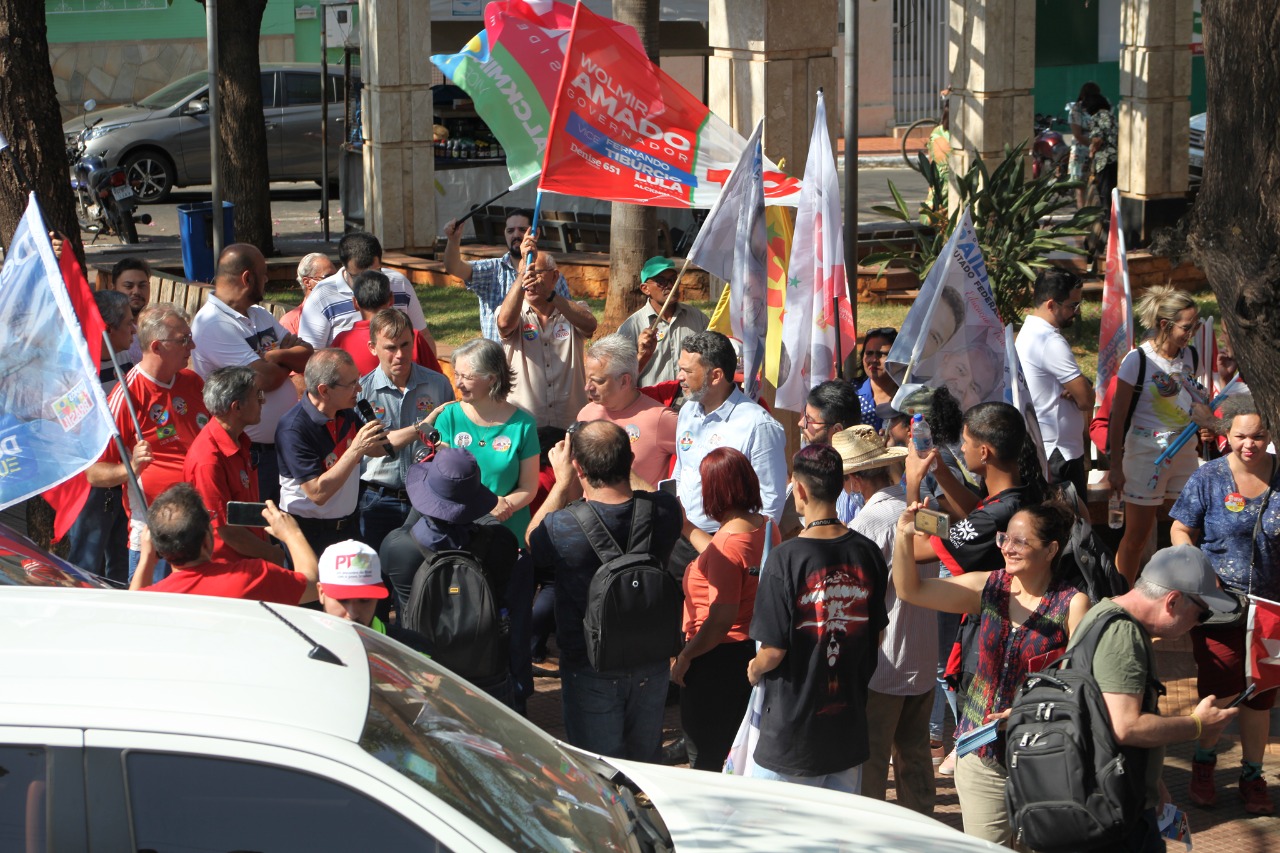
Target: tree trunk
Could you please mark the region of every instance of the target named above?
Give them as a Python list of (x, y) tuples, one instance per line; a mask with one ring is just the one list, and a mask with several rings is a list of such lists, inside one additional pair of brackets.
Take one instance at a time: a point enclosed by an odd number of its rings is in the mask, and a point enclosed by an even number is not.
[[(646, 260), (657, 254), (658, 214), (655, 208), (614, 202), (611, 211), (610, 242), (610, 277), (604, 317), (597, 336), (614, 332), (646, 299), (638, 290), (640, 272)], [(657, 63), (658, 54), (659, 0), (615, 0), (613, 7), (614, 19), (635, 27), (650, 59)]]
[(268, 258), (274, 254), (269, 184), (268, 154), (260, 80), (261, 70), (258, 49), (262, 19), (268, 0), (219, 0), (217, 8), (218, 43), (218, 89), (220, 100), (220, 159), (224, 199), (235, 204), (235, 241), (256, 245)]
[[(84, 259), (61, 126), (62, 122), (48, 51), (45, 0), (0, 0), (0, 129), (11, 145), (0, 158), (0, 242), (7, 246), (26, 208), (28, 189), (37, 191), (46, 224), (50, 229), (60, 231), (68, 237), (82, 263)], [(23, 186), (18, 179), (11, 158), (16, 159), (31, 186)]]
[(1280, 10), (1274, 5), (1231, 0), (1204, 3), (1203, 18), (1207, 88), (1207, 133), (1202, 187), (1195, 204), (1189, 241), (1197, 261), (1206, 274), (1218, 301), (1241, 372), (1272, 428), (1280, 426), (1280, 282), (1280, 148), (1280, 56), (1274, 48), (1280, 41)]

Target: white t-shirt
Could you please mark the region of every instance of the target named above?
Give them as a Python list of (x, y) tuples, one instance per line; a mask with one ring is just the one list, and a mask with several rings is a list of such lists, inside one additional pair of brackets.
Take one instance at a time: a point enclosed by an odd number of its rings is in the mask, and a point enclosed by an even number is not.
[(1067, 461), (1084, 456), (1084, 414), (1072, 399), (1063, 397), (1064, 385), (1082, 375), (1069, 344), (1058, 329), (1041, 317), (1028, 315), (1016, 339), (1015, 347), (1031, 395), (1046, 453), (1051, 454), (1056, 447)]
[[(1157, 354), (1151, 342), (1147, 341), (1140, 346), (1147, 356), (1146, 375), (1130, 426), (1144, 428), (1159, 432), (1180, 431), (1190, 422), (1191, 396), (1181, 387), (1180, 374), (1194, 378), (1193, 357), (1189, 348), (1184, 348), (1171, 360)], [(1137, 382), (1140, 357), (1136, 348), (1125, 356), (1118, 371), (1117, 378), (1131, 385)], [(1113, 417), (1124, 418), (1125, 412), (1114, 412)]]
[[(256, 305), (250, 307), (247, 315), (243, 315), (211, 294), (190, 325), (196, 348), (192, 356), (192, 369), (204, 379), (219, 368), (233, 366), (249, 366), (277, 347), (288, 333), (268, 310)], [(245, 433), (253, 443), (274, 444), (276, 428), (280, 419), (298, 400), (298, 394), (293, 382), (287, 379), (274, 389), (267, 391), (260, 423), (245, 427)]]
[[(344, 270), (340, 270), (333, 275), (319, 282), (304, 303), (299, 324), (299, 336), (317, 350), (331, 346), (333, 340), (338, 334), (351, 328), (361, 317), (353, 301), (353, 292)], [(410, 282), (401, 274), (392, 270), (378, 270), (389, 278), (392, 293), (393, 305), (408, 315), (415, 330), (427, 328), (420, 302)]]

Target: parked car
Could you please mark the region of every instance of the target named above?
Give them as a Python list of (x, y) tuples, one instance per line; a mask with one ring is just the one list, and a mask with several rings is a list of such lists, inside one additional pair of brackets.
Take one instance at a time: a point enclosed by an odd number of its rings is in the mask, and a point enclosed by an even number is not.
[(0, 523), (0, 586), (43, 586), (109, 588), (109, 584), (100, 577), (77, 567), (45, 550), (29, 539)]
[(208, 597), (102, 590), (0, 588), (0, 819), (0, 849), (64, 851), (103, 850), (193, 850), (634, 851), (892, 850), (960, 853), (998, 849), (896, 805), (813, 788), (591, 756), (559, 742), (468, 683), (380, 633), (311, 610)]
[[(180, 79), (134, 104), (93, 111), (64, 123), (63, 128), (69, 146), (83, 136), (87, 155), (101, 156), (109, 166), (124, 165), (139, 200), (146, 204), (163, 201), (174, 187), (207, 184), (211, 181), (207, 72), (198, 72)], [(262, 64), (261, 82), (268, 151), (268, 169), (272, 181), (321, 180), (321, 71), (317, 65), (291, 64)], [(347, 134), (344, 112), (344, 77), (340, 67), (329, 72), (329, 177), (336, 182), (339, 145)]]
[(1190, 121), (1189, 144), (1189, 183), (1192, 188), (1196, 188), (1201, 183), (1204, 157), (1204, 147), (1206, 128), (1206, 113), (1201, 113), (1191, 117)]

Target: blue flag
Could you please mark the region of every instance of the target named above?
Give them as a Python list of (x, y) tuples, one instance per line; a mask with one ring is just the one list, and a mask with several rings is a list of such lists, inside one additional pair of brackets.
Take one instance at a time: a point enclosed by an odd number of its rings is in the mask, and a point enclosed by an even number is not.
[(52, 249), (38, 205), (33, 195), (10, 243), (0, 277), (0, 328), (5, 331), (0, 353), (0, 510), (48, 489), (86, 469), (100, 457), (113, 431), (107, 404)]

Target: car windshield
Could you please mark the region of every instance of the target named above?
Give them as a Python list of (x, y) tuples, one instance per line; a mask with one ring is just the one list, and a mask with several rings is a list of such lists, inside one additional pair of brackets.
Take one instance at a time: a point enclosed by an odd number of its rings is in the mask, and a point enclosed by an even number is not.
[(628, 837), (628, 823), (617, 794), (530, 723), (503, 709), (469, 685), (418, 654), (369, 629), (356, 626), (368, 656), (371, 684), (369, 710), (359, 743), (363, 749), (468, 817), (511, 849), (543, 851), (627, 851), (635, 849)]
[(99, 578), (70, 564), (40, 548), (35, 543), (0, 524), (0, 585), (82, 587), (107, 587), (108, 585)]
[(189, 98), (208, 83), (208, 72), (197, 72), (182, 78), (139, 101), (139, 106), (151, 109), (164, 109), (169, 108)]

